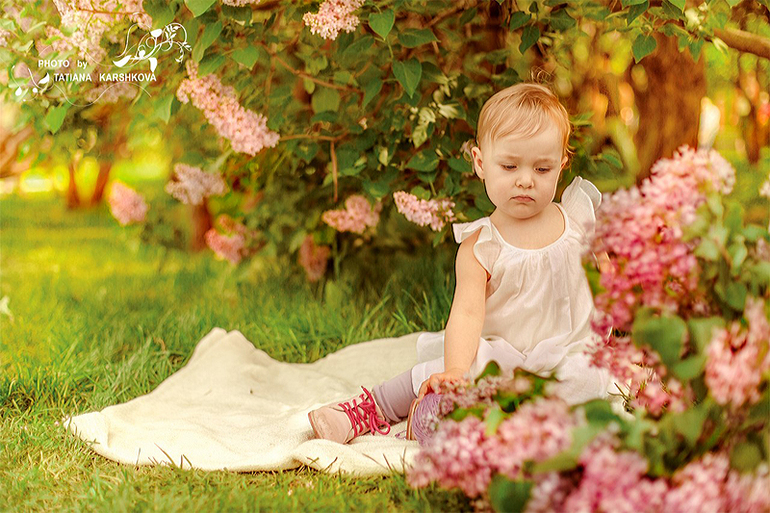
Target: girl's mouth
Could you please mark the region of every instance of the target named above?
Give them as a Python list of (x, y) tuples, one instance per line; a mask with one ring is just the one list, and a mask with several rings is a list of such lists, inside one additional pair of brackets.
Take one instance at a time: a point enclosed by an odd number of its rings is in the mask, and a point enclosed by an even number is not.
[(520, 196), (514, 196), (513, 199), (520, 202), (530, 202), (534, 201), (534, 199), (528, 196), (522, 195), (518, 195)]

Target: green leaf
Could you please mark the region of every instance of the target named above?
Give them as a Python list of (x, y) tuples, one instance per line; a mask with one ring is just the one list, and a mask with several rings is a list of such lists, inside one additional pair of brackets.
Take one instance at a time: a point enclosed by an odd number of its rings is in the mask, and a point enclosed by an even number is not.
[(679, 11), (683, 12), (685, 7), (686, 1), (687, 0), (669, 0), (675, 7), (679, 9)]
[(373, 31), (382, 38), (385, 39), (390, 32), (395, 22), (395, 15), (392, 10), (388, 10), (381, 13), (372, 13), (369, 17), (369, 24)]
[(336, 70), (333, 75), (334, 82), (341, 85), (347, 85), (358, 86), (358, 82), (350, 71), (346, 70)]
[(681, 381), (685, 382), (693, 379), (701, 374), (705, 366), (706, 358), (705, 353), (700, 355), (692, 356), (681, 361), (673, 365), (671, 368), (672, 373)]
[(221, 8), (222, 8), (222, 12), (226, 17), (234, 19), (239, 21), (250, 22), (252, 18), (252, 11), (250, 7), (237, 7), (229, 5), (222, 3)]
[(501, 409), (499, 405), (495, 404), (488, 410), (486, 417), (484, 421), (486, 428), (486, 436), (493, 436), (496, 432), (498, 427), (509, 415)]
[(399, 43), (408, 48), (412, 48), (438, 40), (430, 29), (407, 29), (398, 34)]
[(693, 342), (699, 353), (704, 353), (712, 338), (712, 333), (715, 328), (724, 328), (726, 322), (720, 317), (711, 317), (707, 318), (694, 318), (687, 321), (690, 336), (690, 340)]
[(464, 26), (474, 19), (477, 13), (477, 6), (469, 10), (465, 10), (461, 16), (458, 22), (459, 26)]
[(586, 420), (590, 423), (596, 424), (600, 426), (604, 426), (610, 422), (619, 420), (618, 415), (613, 411), (609, 402), (602, 400), (593, 400), (584, 404), (583, 407), (585, 412)]
[(509, 25), (509, 30), (513, 31), (523, 26), (530, 21), (532, 17), (531, 15), (521, 11), (513, 12)]
[(725, 290), (725, 300), (730, 307), (737, 311), (743, 311), (748, 291), (746, 285), (740, 282), (731, 281), (727, 286)]
[(621, 4), (623, 8), (633, 5), (640, 4), (645, 2), (645, 0), (621, 0)]
[(329, 111), (337, 111), (339, 108), (341, 98), (339, 93), (336, 89), (332, 89), (327, 87), (319, 87), (313, 95), (311, 100), (311, 104), (314, 112), (317, 113)]
[(222, 31), (223, 27), (222, 22), (218, 20), (214, 23), (205, 26), (203, 33), (200, 38), (196, 43), (193, 50), (192, 56), (195, 61), (199, 62), (205, 51), (216, 39)]
[(744, 209), (738, 202), (730, 201), (727, 205), (724, 222), (727, 229), (733, 234), (741, 232), (743, 225)]
[(760, 262), (750, 268), (750, 271), (756, 281), (766, 286), (770, 284), (770, 262)]
[(662, 362), (669, 368), (678, 362), (687, 327), (686, 322), (677, 316), (661, 316), (643, 320), (635, 320), (633, 326), (632, 340), (637, 347), (648, 346), (660, 354)]
[(168, 123), (171, 115), (171, 107), (175, 96), (172, 94), (167, 94), (169, 95), (162, 96), (155, 101), (154, 108), (154, 115), (165, 123)]
[(231, 54), (233, 59), (237, 62), (243, 65), (248, 69), (252, 69), (254, 65), (259, 59), (260, 54), (256, 47), (252, 46), (241, 48), (236, 50)]
[(202, 77), (215, 71), (225, 62), (225, 56), (221, 54), (217, 53), (208, 55), (201, 60), (199, 65), (198, 74)]
[(730, 454), (730, 466), (740, 472), (744, 472), (752, 470), (756, 468), (762, 460), (762, 452), (755, 442), (747, 440), (735, 445)]
[(522, 54), (533, 45), (536, 43), (540, 36), (540, 29), (533, 25), (528, 25), (523, 30), (521, 38), (521, 42), (519, 46), (519, 50)]
[[(427, 190), (420, 186), (415, 186), (410, 192), (419, 199), (426, 200), (430, 200), (430, 191)], [(496, 363), (490, 362), (485, 369), (485, 373), (487, 369), (491, 364), (497, 365)], [(499, 372), (499, 366), (498, 369)], [(496, 375), (498, 374), (493, 374)]]
[(632, 50), (634, 58), (637, 63), (643, 58), (651, 53), (655, 50), (657, 43), (654, 36), (641, 34), (635, 39), (632, 46)]
[(638, 17), (646, 11), (649, 7), (649, 1), (645, 0), (643, 3), (631, 5), (628, 12), (626, 16), (627, 25), (629, 25)]
[(760, 238), (768, 231), (764, 228), (755, 224), (749, 224), (743, 228), (742, 233), (746, 240), (750, 242), (756, 242)]
[(701, 435), (703, 429), (703, 425), (710, 411), (710, 403), (704, 402), (696, 406), (677, 414), (671, 414), (670, 418), (677, 433), (681, 434), (688, 443), (690, 447), (695, 447)]
[(173, 21), (174, 13), (169, 4), (169, 3), (163, 0), (144, 0), (142, 6), (147, 13), (153, 19), (152, 27), (157, 28), (164, 27)]
[(567, 12), (566, 8), (562, 8), (557, 10), (552, 11), (550, 16), (549, 23), (553, 28), (559, 31), (565, 31), (575, 26), (576, 24), (576, 20), (570, 16)]
[(193, 13), (194, 17), (198, 17), (204, 13), (214, 4), (215, 0), (185, 0), (185, 4), (192, 13)]
[(429, 148), (412, 156), (405, 167), (418, 171), (427, 172), (435, 170), (438, 166), (439, 159), (434, 150), (435, 149)]
[(704, 39), (694, 39), (688, 45), (690, 53), (694, 61), (698, 61), (704, 43)]
[(714, 241), (707, 238), (703, 238), (697, 247), (694, 252), (695, 256), (714, 262), (718, 260), (720, 256), (720, 252), (718, 247)]
[(378, 200), (379, 200), (388, 195), (390, 191), (390, 187), (389, 183), (380, 181), (374, 182), (365, 178), (362, 183), (364, 190), (373, 197)]
[(498, 474), (494, 476), (489, 486), (489, 491), (490, 501), (493, 507), (497, 511), (513, 511), (517, 512), (524, 511), (527, 503), (530, 497), (530, 492), (533, 485), (533, 481), (513, 481), (504, 476)]
[(362, 108), (366, 106), (373, 98), (379, 94), (383, 86), (383, 81), (378, 78), (375, 78), (364, 86), (364, 95), (363, 99)]
[(417, 177), (422, 181), (426, 183), (433, 184), (438, 174), (438, 170), (427, 172), (418, 172)]
[(342, 53), (342, 57), (346, 58), (350, 58), (358, 56), (365, 55), (367, 51), (371, 48), (374, 43), (374, 39), (371, 35), (367, 34), (351, 43)]
[(472, 168), (471, 163), (462, 158), (453, 157), (448, 160), (449, 168), (460, 173), (472, 173)]
[(737, 241), (728, 246), (728, 254), (730, 255), (732, 263), (732, 275), (736, 277), (739, 273), (742, 265), (748, 255), (748, 251), (743, 241)]
[(770, 389), (766, 389), (757, 403), (750, 407), (747, 422), (749, 427), (756, 422), (760, 422), (764, 423), (770, 416)]
[(409, 96), (412, 97), (416, 89), (419, 84), (422, 72), (422, 68), (420, 63), (416, 58), (412, 57), (407, 62), (399, 61), (394, 61), (392, 67), (394, 75)]
[(661, 4), (662, 10), (662, 15), (658, 16), (662, 19), (677, 20), (683, 20), (685, 17), (682, 11), (672, 3), (667, 0), (663, 0)]
[(61, 106), (54, 107), (48, 110), (44, 119), (45, 124), (50, 131), (54, 134), (60, 129), (62, 125), (69, 107), (65, 105), (59, 105)]
[(601, 154), (597, 157), (607, 162), (612, 166), (618, 169), (622, 169), (623, 165), (620, 156), (615, 150), (609, 150)]

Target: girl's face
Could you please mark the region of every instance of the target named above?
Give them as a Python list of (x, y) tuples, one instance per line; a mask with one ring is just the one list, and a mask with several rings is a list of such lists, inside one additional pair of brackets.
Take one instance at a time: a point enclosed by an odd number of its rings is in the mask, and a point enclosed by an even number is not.
[(561, 136), (556, 125), (552, 124), (533, 136), (525, 138), (513, 135), (486, 142), (480, 147), (472, 148), (474, 164), (477, 175), (484, 181), (488, 196), (498, 210), (510, 217), (518, 219), (528, 219), (542, 212), (548, 204), (553, 201), (561, 170), (568, 160), (563, 154)]

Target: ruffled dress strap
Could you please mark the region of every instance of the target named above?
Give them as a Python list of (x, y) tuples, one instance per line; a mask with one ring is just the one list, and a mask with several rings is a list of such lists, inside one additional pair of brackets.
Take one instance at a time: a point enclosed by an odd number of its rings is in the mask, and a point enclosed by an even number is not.
[(562, 206), (583, 236), (589, 236), (593, 233), (596, 222), (596, 217), (595, 213), (602, 201), (602, 195), (592, 182), (577, 176), (563, 192), (561, 203)]
[(466, 223), (457, 223), (453, 224), (453, 230), (456, 242), (459, 244), (477, 232), (479, 232), (479, 236), (473, 248), (474, 255), (478, 261), (487, 272), (492, 276), (492, 270), (501, 250), (501, 246), (494, 236), (492, 229), (491, 220), (487, 217), (483, 217), (472, 222)]

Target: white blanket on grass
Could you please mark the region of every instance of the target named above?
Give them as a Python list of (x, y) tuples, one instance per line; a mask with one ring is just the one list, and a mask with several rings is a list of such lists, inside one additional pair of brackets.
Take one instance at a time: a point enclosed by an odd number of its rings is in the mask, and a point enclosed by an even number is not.
[(417, 362), (416, 347), (418, 332), (398, 338), (382, 339), (351, 345), (310, 364), (293, 364), (276, 361), (257, 348), (239, 332), (215, 328), (197, 343), (188, 363), (149, 393), (122, 404), (64, 419), (64, 425), (82, 439), (91, 443), (92, 450), (105, 457), (130, 466), (162, 464), (205, 470), (251, 471), (291, 469), (304, 464), (319, 470), (363, 476), (402, 472), (419, 449), (416, 442), (399, 439), (395, 435), (405, 429), (404, 423), (392, 427), (389, 436), (361, 436), (346, 445), (315, 439), (306, 414), (317, 407), (361, 393), (360, 385), (371, 387), (408, 369)]

